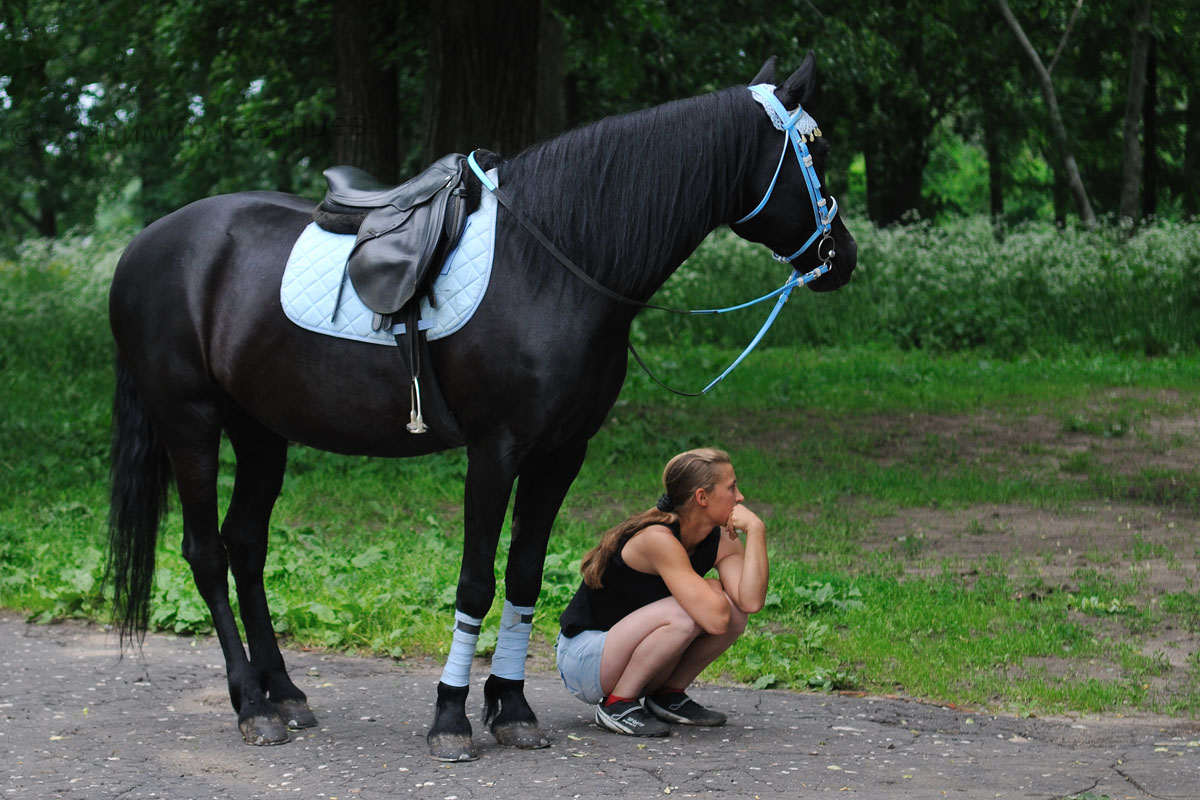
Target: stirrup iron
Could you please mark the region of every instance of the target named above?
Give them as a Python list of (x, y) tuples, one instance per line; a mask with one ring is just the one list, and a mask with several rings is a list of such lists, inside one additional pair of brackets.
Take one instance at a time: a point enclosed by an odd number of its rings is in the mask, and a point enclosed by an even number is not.
[(406, 425), (406, 429), (413, 434), (421, 434), (427, 432), (428, 429), (423, 419), (419, 382), (418, 378), (414, 376), (410, 393), (411, 404), (410, 417), (410, 422)]

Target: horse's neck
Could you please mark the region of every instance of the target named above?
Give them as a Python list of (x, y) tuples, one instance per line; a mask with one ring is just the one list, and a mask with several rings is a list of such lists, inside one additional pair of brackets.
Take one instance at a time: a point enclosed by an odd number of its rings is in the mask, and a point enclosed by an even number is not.
[[(733, 124), (739, 116), (728, 97), (719, 103), (710, 95), (612, 119), (564, 135), (518, 157), (501, 173), (511, 171), (514, 201), (520, 203), (530, 219), (588, 273), (609, 288), (637, 300), (647, 300), (717, 225), (729, 218), (729, 203), (736, 201), (747, 145), (745, 138), (751, 123)], [(715, 107), (722, 111), (723, 120), (704, 118)]]

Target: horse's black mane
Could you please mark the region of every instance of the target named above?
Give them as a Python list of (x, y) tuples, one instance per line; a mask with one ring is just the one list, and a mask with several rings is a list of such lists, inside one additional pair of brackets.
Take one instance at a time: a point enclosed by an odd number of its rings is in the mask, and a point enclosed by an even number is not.
[[(614, 291), (635, 295), (678, 265), (710, 230), (733, 215), (729, 204), (739, 202), (738, 192), (756, 154), (750, 150), (751, 117), (745, 89), (738, 87), (609, 118), (566, 133), (526, 150), (500, 168), (500, 179), (527, 216), (578, 265)], [(521, 236), (529, 264), (537, 247), (530, 236)]]

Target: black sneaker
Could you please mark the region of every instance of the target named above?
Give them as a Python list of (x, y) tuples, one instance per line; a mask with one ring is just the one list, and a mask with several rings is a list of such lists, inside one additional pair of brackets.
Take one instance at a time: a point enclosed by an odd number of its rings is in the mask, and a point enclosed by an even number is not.
[(727, 719), (725, 714), (705, 708), (682, 692), (676, 693), (665, 693), (646, 696), (645, 707), (655, 716), (661, 720), (678, 724), (716, 727), (724, 725)]
[(596, 707), (595, 721), (600, 726), (617, 733), (635, 736), (660, 737), (669, 735), (671, 727), (650, 714), (636, 701), (619, 701), (606, 707), (602, 700)]

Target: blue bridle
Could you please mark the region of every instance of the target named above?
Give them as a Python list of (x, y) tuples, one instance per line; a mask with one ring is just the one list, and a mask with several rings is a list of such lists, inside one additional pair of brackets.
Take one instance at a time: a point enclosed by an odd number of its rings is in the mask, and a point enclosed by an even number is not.
[(642, 307), (692, 315), (724, 313), (742, 309), (773, 298), (777, 300), (766, 320), (750, 343), (731, 364), (699, 392), (684, 392), (669, 387), (653, 374), (630, 343), (629, 350), (647, 373), (655, 382), (672, 392), (687, 396), (704, 395), (731, 373), (759, 343), (778, 315), (793, 289), (809, 283), (830, 271), (835, 254), (831, 229), (838, 207), (834, 198), (830, 208), (821, 193), (821, 183), (805, 140), (820, 134), (813, 119), (798, 106), (794, 113), (789, 113), (775, 95), (775, 87), (768, 83), (748, 87), (757, 101), (762, 104), (776, 128), (784, 133), (784, 143), (774, 175), (761, 201), (752, 211), (733, 224), (738, 224), (751, 220), (765, 208), (777, 183), (790, 144), (800, 166), (812, 205), (816, 225), (813, 234), (797, 251), (785, 257), (773, 252), (775, 260), (789, 264), (816, 242), (828, 242), (829, 246), (823, 256), (817, 248), (823, 263), (804, 274), (793, 267), (793, 272), (781, 287), (757, 299), (726, 308), (685, 311), (657, 306), (623, 297), (602, 286), (580, 269), (517, 211), (502, 191), (486, 174), (477, 162), (473, 151), (468, 157), (468, 164), (480, 181), (553, 256), (584, 282), (606, 296), (618, 301)]
[(731, 364), (699, 392), (681, 392), (663, 384), (649, 370), (634, 350), (634, 356), (652, 379), (674, 393), (692, 396), (705, 394), (731, 373), (761, 341), (795, 288), (809, 283), (830, 271), (835, 252), (831, 231), (832, 221), (838, 209), (835, 198), (830, 208), (821, 193), (821, 184), (805, 139), (821, 134), (814, 120), (799, 105), (794, 113), (789, 113), (775, 95), (775, 85), (758, 84), (748, 88), (757, 101), (761, 103), (777, 129), (784, 133), (784, 142), (774, 175), (762, 199), (754, 209), (733, 224), (741, 224), (755, 217), (766, 207), (777, 183), (790, 144), (800, 166), (812, 206), (815, 222), (814, 232), (800, 248), (786, 257), (773, 252), (773, 258), (788, 265), (816, 242), (829, 243), (820, 265), (804, 274), (793, 266), (793, 273), (780, 288), (755, 300), (727, 308), (692, 311), (693, 314), (722, 313), (741, 309), (776, 296), (775, 305), (751, 342)]
[[(768, 84), (758, 84), (749, 87), (756, 100), (763, 105), (776, 128), (784, 133), (784, 142), (774, 175), (763, 197), (757, 207), (733, 224), (741, 224), (753, 218), (763, 210), (769, 201), (777, 182), (790, 144), (802, 172), (814, 214), (815, 228), (813, 233), (803, 245), (789, 256), (773, 255), (780, 262), (789, 263), (803, 253), (816, 242), (832, 239), (831, 230), (832, 221), (838, 210), (836, 199), (832, 199), (832, 207), (829, 207), (821, 192), (821, 183), (813, 164), (813, 160), (806, 143), (806, 137), (820, 135), (815, 122), (799, 105), (794, 112), (789, 113), (775, 94), (775, 86)], [(830, 270), (829, 260), (833, 257), (832, 249), (818, 269), (816, 277)]]

